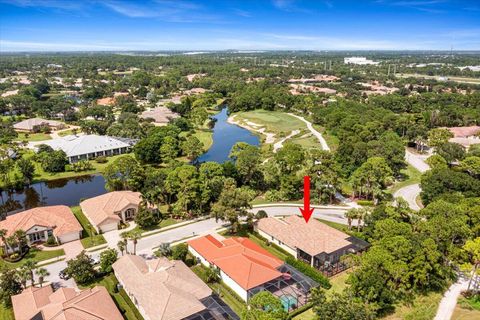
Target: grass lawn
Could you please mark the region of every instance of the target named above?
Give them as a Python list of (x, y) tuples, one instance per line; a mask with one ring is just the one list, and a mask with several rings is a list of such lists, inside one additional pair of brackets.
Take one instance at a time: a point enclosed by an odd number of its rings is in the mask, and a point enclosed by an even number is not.
[(348, 226), (342, 224), (321, 219), (316, 219), (319, 221), (331, 227), (343, 232), (347, 233), (351, 230), (348, 230)]
[[(72, 135), (74, 130), (72, 129), (67, 130), (58, 132), (58, 135), (62, 137), (64, 136), (71, 135)], [(78, 130), (77, 131), (78, 133)]]
[(30, 133), (28, 134), (28, 138), (26, 137), (26, 133), (20, 133), (19, 131), (18, 136), (15, 140), (18, 141), (23, 141), (34, 142), (39, 141), (50, 140), (51, 138), (52, 137), (48, 134), (42, 133)]
[(108, 291), (110, 295), (113, 299), (118, 308), (126, 320), (143, 320), (143, 318), (138, 311), (135, 306), (126, 293), (122, 288), (119, 292), (114, 292), (118, 282), (113, 273), (106, 276), (98, 279), (95, 283), (90, 284), (89, 287), (93, 287), (97, 285), (104, 286)]
[[(240, 316), (246, 308), (246, 305), (241, 298), (237, 295), (231, 290), (222, 282), (216, 283), (206, 283), (212, 290), (214, 292), (236, 313)], [(191, 268), (194, 273), (198, 275), (202, 279), (206, 278), (203, 276), (207, 269), (202, 265), (196, 265)]]
[(85, 249), (96, 246), (106, 243), (106, 241), (102, 235), (98, 235), (94, 229), (91, 226), (88, 220), (81, 210), (80, 206), (71, 207), (73, 213), (82, 226), (83, 229), (81, 243)]
[[(52, 173), (46, 172), (41, 167), (40, 163), (35, 162), (35, 171), (34, 182), (52, 180), (64, 178), (70, 178), (84, 175), (88, 175), (98, 173), (102, 173), (109, 164), (120, 157), (125, 155), (115, 155), (117, 156), (107, 157), (108, 161), (105, 163), (98, 163), (93, 160), (89, 162), (93, 165), (93, 170), (84, 171), (80, 172), (70, 171), (56, 173)], [(26, 154), (27, 159), (28, 158), (34, 155), (33, 151)]]
[(178, 223), (183, 222), (180, 220), (176, 220), (172, 218), (166, 218), (168, 219), (163, 219), (155, 226), (148, 228), (144, 229), (137, 225), (134, 229), (135, 230), (139, 230), (137, 231), (144, 232), (151, 231), (164, 228)]
[(294, 130), (299, 129), (306, 129), (305, 123), (298, 119), (283, 112), (279, 111), (270, 111), (260, 109), (252, 111), (242, 112), (235, 113), (235, 120), (243, 122), (249, 121), (261, 126), (265, 127), (267, 132), (271, 132), (277, 134), (277, 138), (281, 136), (285, 136)]
[(460, 297), (458, 302), (455, 308), (454, 312), (452, 316), (452, 320), (473, 320), (480, 319), (480, 302), (471, 302), (462, 297)]
[(402, 178), (402, 179), (394, 184), (392, 188), (389, 189), (389, 192), (393, 194), (401, 188), (405, 187), (406, 186), (418, 183), (420, 183), (422, 173), (409, 164), (405, 169), (401, 170)]
[(7, 266), (16, 268), (21, 266), (27, 260), (32, 260), (36, 262), (40, 262), (46, 260), (58, 257), (65, 255), (65, 253), (63, 249), (51, 250), (39, 250), (35, 248), (31, 248), (29, 252), (27, 253), (23, 259), (17, 262), (13, 263), (8, 262), (3, 260), (4, 259), (0, 259), (0, 266)]
[(15, 320), (14, 317), (13, 310), (12, 308), (8, 308), (3, 305), (3, 303), (0, 303), (0, 319), (5, 320)]
[(204, 146), (204, 150), (207, 150), (212, 146), (213, 142), (213, 133), (211, 130), (207, 129), (196, 129), (194, 135), (201, 141)]
[(417, 296), (411, 305), (403, 305), (397, 306), (394, 313), (383, 318), (383, 319), (388, 320), (432, 320), (436, 313), (439, 304), (442, 297), (442, 293), (430, 293), (425, 296)]

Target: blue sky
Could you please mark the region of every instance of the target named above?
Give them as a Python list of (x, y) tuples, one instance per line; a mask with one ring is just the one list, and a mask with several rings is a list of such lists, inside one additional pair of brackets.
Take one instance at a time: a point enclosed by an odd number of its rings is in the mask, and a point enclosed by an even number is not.
[(480, 0), (442, 0), (304, 0), (243, 0), (234, 1), (140, 0), (136, 1), (120, 0), (78, 0), (74, 1), (50, 0), (0, 0), (0, 51), (156, 50), (217, 50), (228, 49), (251, 50), (371, 50), (421, 50), (425, 49), (450, 50), (451, 45), (456, 50), (480, 50)]

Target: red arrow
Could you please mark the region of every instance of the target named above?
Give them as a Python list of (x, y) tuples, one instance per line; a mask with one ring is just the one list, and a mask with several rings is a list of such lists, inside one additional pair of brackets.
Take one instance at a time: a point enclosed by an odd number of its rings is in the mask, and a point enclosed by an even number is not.
[(308, 176), (304, 176), (304, 208), (300, 208), (302, 215), (307, 223), (308, 223), (309, 220), (312, 214), (313, 214), (314, 208), (310, 208), (310, 177)]

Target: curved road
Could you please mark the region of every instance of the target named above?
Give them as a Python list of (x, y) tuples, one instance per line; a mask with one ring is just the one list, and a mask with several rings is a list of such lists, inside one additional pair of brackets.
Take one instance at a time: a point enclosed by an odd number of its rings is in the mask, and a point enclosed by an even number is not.
[(304, 122), (307, 126), (307, 127), (316, 138), (317, 138), (321, 145), (323, 150), (328, 151), (330, 151), (330, 149), (326, 141), (323, 137), (321, 133), (316, 130), (313, 126), (311, 122), (308, 121), (302, 117), (291, 113), (287, 113), (290, 115)]

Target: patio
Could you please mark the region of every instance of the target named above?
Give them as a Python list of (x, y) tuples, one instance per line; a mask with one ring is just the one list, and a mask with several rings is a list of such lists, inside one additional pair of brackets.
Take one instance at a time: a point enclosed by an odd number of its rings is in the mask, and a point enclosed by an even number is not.
[(303, 274), (288, 264), (283, 264), (278, 270), (283, 273), (290, 275), (286, 277), (283, 277), (270, 281), (261, 286), (262, 287), (255, 288), (249, 291), (249, 298), (261, 291), (265, 290), (270, 292), (280, 299), (286, 311), (290, 312), (304, 305), (308, 302), (310, 290), (313, 288), (318, 286), (319, 284)]

